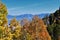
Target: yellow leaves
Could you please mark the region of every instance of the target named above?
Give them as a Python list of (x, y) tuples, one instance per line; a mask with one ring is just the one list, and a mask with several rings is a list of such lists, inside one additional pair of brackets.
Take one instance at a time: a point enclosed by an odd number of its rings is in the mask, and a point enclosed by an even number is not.
[(13, 34), (9, 32), (9, 34), (8, 32), (9, 36), (8, 34), (9, 38), (13, 38)]
[(5, 38), (2, 39), (4, 40), (11, 40), (13, 39), (9, 37), (5, 37)]
[(15, 29), (21, 31), (21, 27), (20, 26), (16, 26)]
[(5, 27), (0, 26), (0, 28), (3, 32), (5, 28)]
[[(10, 27), (7, 26), (5, 27), (5, 26), (0, 26), (0, 30), (2, 31), (0, 33), (1, 34), (1, 37), (0, 38), (1, 40), (24, 40), (24, 37), (26, 40), (36, 40), (36, 37), (38, 37), (38, 40), (40, 40), (41, 37), (41, 40), (43, 39), (44, 40), (45, 37), (45, 40), (47, 39), (46, 37), (48, 37), (48, 40), (49, 40), (49, 35), (48, 35), (47, 31), (45, 31), (46, 29), (45, 25), (42, 24), (40, 25), (40, 23), (39, 24), (34, 24), (34, 23), (32, 23), (32, 26), (30, 25), (28, 27), (27, 26), (25, 26), (26, 27), (25, 29), (23, 27), (21, 27), (21, 25), (15, 19), (13, 20), (12, 21), (10, 25)], [(39, 30), (43, 30), (41, 32)], [(30, 27), (32, 27), (30, 28)], [(34, 27), (35, 27), (35, 28)], [(31, 29), (32, 28), (32, 29)], [(28, 29), (28, 30), (27, 30)], [(48, 36), (47, 35), (48, 35)], [(51, 38), (50, 39), (51, 39)]]
[(6, 24), (7, 22), (7, 17), (6, 19), (7, 14), (7, 10), (5, 5), (1, 3), (0, 4), (0, 26)]
[(4, 40), (5, 39), (0, 39), (0, 40)]
[(19, 37), (21, 34), (21, 29), (18, 25), (16, 28), (15, 26), (15, 32), (12, 34), (16, 34), (14, 35), (16, 38)]
[(15, 34), (14, 32), (15, 35), (14, 35), (16, 38), (20, 36), (20, 31), (19, 30), (15, 30)]
[(30, 34), (28, 32), (26, 36), (27, 38), (27, 40), (32, 40), (32, 38)]
[(0, 33), (0, 35), (1, 35), (0, 39), (3, 40), (11, 40), (12, 38), (11, 31), (10, 33), (10, 29), (11, 28), (7, 27), (0, 26), (0, 32), (2, 31), (2, 33)]
[(0, 19), (0, 25), (3, 23)]
[(3, 5), (4, 4), (0, 3), (0, 9), (2, 9)]
[[(30, 22), (29, 24), (27, 20), (23, 21), (27, 24), (22, 27), (26, 26), (25, 27), (25, 31), (24, 28), (22, 28), (20, 24), (14, 17), (13, 21), (12, 19), (9, 26), (11, 27), (5, 26), (3, 25), (6, 24), (7, 24), (7, 17), (6, 19), (7, 10), (5, 6), (6, 5), (0, 4), (0, 40), (14, 40), (14, 38), (21, 40), (20, 38), (22, 34), (22, 38), (24, 40), (23, 38), (25, 38), (27, 40), (32, 40), (37, 36), (35, 35), (41, 32), (38, 32), (38, 30), (44, 30), (45, 28), (45, 26), (43, 26), (44, 24), (42, 20), (40, 18), (39, 20), (37, 16), (34, 17), (36, 18), (32, 18), (35, 20), (32, 20), (31, 24)], [(46, 32), (42, 32), (41, 35), (44, 36), (48, 35), (44, 33)], [(39, 37), (41, 38), (40, 35)], [(41, 25), (41, 29), (40, 27)], [(37, 33), (36, 32), (37, 30)], [(30, 34), (29, 35), (29, 33), (30, 33)], [(42, 35), (42, 34), (43, 34), (44, 35)]]

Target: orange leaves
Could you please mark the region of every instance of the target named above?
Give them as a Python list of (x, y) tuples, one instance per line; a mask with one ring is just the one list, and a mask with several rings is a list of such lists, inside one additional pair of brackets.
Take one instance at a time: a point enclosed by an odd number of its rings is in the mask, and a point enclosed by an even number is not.
[[(11, 20), (10, 27), (6, 26), (7, 27), (0, 27), (4, 30), (1, 31), (3, 31), (3, 35), (5, 35), (1, 38), (3, 38), (3, 40), (7, 39), (8, 40), (23, 40), (21, 39), (25, 40), (23, 39), (30, 40), (38, 40), (36, 39), (41, 40), (51, 40), (51, 38), (48, 33), (46, 27), (47, 26), (43, 24), (45, 23), (40, 19), (36, 17), (38, 19), (33, 18), (35, 19), (30, 22), (28, 22), (22, 26), (21, 26), (17, 20), (15, 19)], [(1, 33), (1, 35), (2, 35), (2, 34)]]
[[(1, 4), (0, 5), (0, 30), (1, 28), (0, 32), (2, 32), (0, 35), (2, 35), (4, 36), (0, 36), (2, 37), (0, 39), (3, 40), (23, 40), (21, 39), (26, 40), (38, 40), (36, 39), (40, 40), (44, 39), (43, 40), (47, 39), (47, 37), (49, 37), (49, 35), (47, 31), (46, 26), (44, 24), (43, 20), (38, 17), (39, 16), (34, 16), (32, 20), (33, 21), (28, 21), (27, 19), (23, 19), (21, 22), (23, 23), (22, 26), (20, 24), (15, 18), (10, 21), (10, 25), (8, 27), (7, 22), (7, 18), (6, 17), (7, 11), (5, 5)], [(2, 17), (2, 15), (3, 15), (3, 16)], [(5, 27), (5, 25), (6, 25), (6, 26)], [(4, 27), (3, 28), (3, 26), (4, 26)], [(49, 38), (48, 39), (49, 40)]]
[[(35, 40), (37, 39), (41, 40), (44, 39), (42, 40), (47, 40), (47, 36), (48, 38), (48, 40), (49, 40), (49, 36), (50, 37), (48, 33), (46, 28), (46, 24), (45, 26), (44, 23), (42, 19), (40, 19), (36, 16), (35, 15), (33, 19), (29, 24), (29, 25), (28, 27), (26, 23), (23, 27), (26, 27), (24, 28), (29, 30), (25, 30), (29, 32), (27, 33), (30, 33), (31, 37)], [(51, 39), (52, 38), (50, 38), (50, 39)]]

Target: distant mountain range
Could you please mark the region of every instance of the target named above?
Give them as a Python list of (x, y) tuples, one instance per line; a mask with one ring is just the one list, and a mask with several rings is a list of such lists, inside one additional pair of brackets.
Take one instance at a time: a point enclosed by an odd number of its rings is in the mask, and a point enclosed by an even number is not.
[[(30, 14), (23, 14), (25, 15), (13, 16), (9, 15), (7, 16), (8, 20), (9, 21), (14, 18), (18, 19), (16, 20), (21, 20), (25, 18), (29, 20), (31, 20), (32, 19), (34, 15)], [(47, 15), (51, 15), (48, 13), (44, 13), (40, 14), (37, 14), (38, 17), (41, 18), (45, 17)]]

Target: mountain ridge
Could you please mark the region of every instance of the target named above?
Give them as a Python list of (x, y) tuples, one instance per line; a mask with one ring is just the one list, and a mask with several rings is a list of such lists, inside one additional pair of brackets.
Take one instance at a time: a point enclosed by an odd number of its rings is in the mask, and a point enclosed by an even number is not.
[[(29, 19), (29, 20), (33, 18), (34, 15), (30, 14), (25, 14), (16, 16), (8, 15), (7, 16), (8, 20), (10, 20), (14, 18), (18, 19), (16, 20), (21, 20), (25, 18)], [(48, 13), (44, 14), (46, 13), (42, 14), (44, 13), (40, 14), (35, 14), (40, 18), (42, 18), (47, 15), (51, 15)]]

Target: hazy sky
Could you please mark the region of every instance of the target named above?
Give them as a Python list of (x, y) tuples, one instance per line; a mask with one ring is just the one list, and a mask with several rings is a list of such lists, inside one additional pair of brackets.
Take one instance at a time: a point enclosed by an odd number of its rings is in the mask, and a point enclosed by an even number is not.
[(60, 0), (2, 0), (3, 3), (6, 4), (8, 11), (8, 15), (12, 15), (16, 16), (14, 15), (18, 16), (16, 15), (27, 14), (36, 14), (47, 13), (51, 13), (58, 9), (60, 4), (59, 2)]

